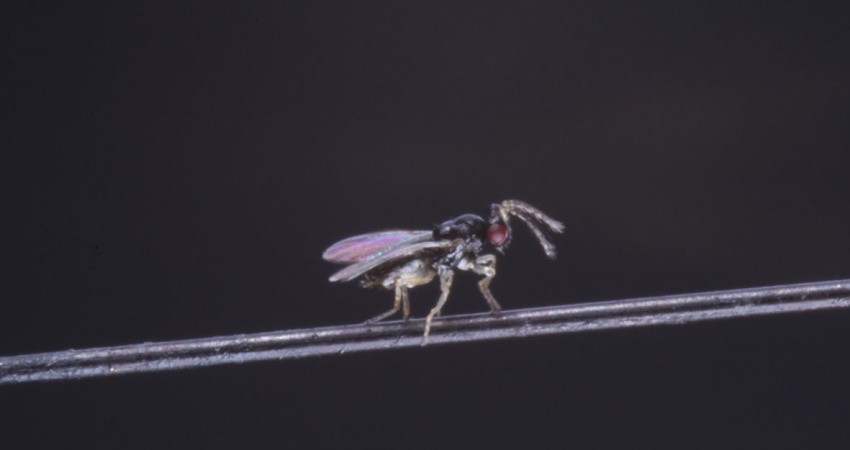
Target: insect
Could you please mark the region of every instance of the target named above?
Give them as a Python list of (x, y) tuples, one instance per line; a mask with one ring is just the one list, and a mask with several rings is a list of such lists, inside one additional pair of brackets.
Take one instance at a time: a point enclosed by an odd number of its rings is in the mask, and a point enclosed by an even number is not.
[(489, 287), (496, 274), (496, 255), (484, 252), (493, 248), (502, 255), (512, 241), (511, 217), (516, 217), (526, 224), (538, 239), (547, 257), (555, 260), (556, 250), (544, 231), (563, 233), (564, 225), (527, 203), (517, 200), (507, 200), (491, 206), (488, 220), (474, 214), (464, 214), (435, 226), (432, 230), (390, 230), (354, 236), (335, 243), (322, 254), (326, 261), (348, 265), (330, 277), (330, 282), (344, 282), (360, 279), (361, 286), (395, 290), (395, 299), (391, 309), (371, 319), (366, 323), (374, 323), (392, 316), (402, 309), (404, 319), (408, 320), (410, 316), (408, 289), (429, 283), (436, 277), (440, 279), (441, 294), (436, 305), (427, 316), (422, 345), (427, 342), (432, 320), (439, 315), (447, 300), (454, 276), (454, 270), (470, 271), (483, 276), (478, 285), (493, 314), (499, 314), (501, 307), (492, 294)]

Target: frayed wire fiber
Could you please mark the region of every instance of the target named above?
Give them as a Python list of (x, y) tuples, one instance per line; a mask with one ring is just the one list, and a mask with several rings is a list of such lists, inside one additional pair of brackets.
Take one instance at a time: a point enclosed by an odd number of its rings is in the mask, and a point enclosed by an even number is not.
[[(424, 319), (406, 322), (392, 322), (341, 326), (119, 346), (5, 357), (0, 357), (0, 384), (70, 379), (183, 369), (269, 360), (278, 360), (409, 347), (420, 348)], [(619, 329), (653, 325), (670, 325), (720, 319), (845, 308), (850, 307), (850, 279), (824, 282), (601, 302), (507, 311), (495, 318), (488, 314), (461, 315), (441, 318), (433, 322), (428, 344), (423, 351), (448, 343), (520, 338), (541, 335), (608, 329)]]

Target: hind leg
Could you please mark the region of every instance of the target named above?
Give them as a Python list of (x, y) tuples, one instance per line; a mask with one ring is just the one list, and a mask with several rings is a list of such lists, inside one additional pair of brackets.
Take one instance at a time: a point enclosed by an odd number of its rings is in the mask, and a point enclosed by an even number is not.
[(365, 322), (367, 324), (371, 324), (387, 318), (393, 315), (401, 309), (403, 302), (404, 306), (404, 317), (406, 321), (409, 318), (410, 310), (409, 302), (407, 296), (407, 287), (399, 283), (395, 284), (395, 298), (393, 308)]

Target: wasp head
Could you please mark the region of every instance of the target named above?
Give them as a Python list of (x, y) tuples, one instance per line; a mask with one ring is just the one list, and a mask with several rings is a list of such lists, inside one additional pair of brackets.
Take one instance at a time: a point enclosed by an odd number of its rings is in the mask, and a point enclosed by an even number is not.
[(526, 203), (516, 200), (507, 200), (491, 206), (490, 216), (487, 229), (487, 239), (499, 251), (503, 253), (510, 243), (512, 238), (512, 230), (510, 224), (510, 217), (516, 217), (527, 225), (535, 235), (549, 258), (554, 259), (557, 255), (556, 249), (540, 226), (545, 226), (549, 231), (562, 234), (564, 227), (562, 223), (548, 216), (541, 211)]

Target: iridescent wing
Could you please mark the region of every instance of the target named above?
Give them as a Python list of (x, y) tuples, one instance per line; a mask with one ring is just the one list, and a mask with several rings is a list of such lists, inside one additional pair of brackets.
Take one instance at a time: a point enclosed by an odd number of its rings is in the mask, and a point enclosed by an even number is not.
[(408, 244), (425, 241), (432, 237), (432, 231), (391, 230), (360, 235), (345, 239), (334, 244), (323, 253), (323, 258), (328, 261), (340, 263), (348, 263), (362, 261), (377, 258), (396, 248)]
[(436, 241), (428, 240), (421, 242), (417, 242), (395, 247), (391, 250), (376, 257), (362, 260), (348, 266), (334, 274), (328, 279), (332, 282), (341, 281), (350, 281), (381, 265), (407, 257), (413, 256), (425, 250), (448, 249), (456, 246), (453, 241), (446, 240)]

